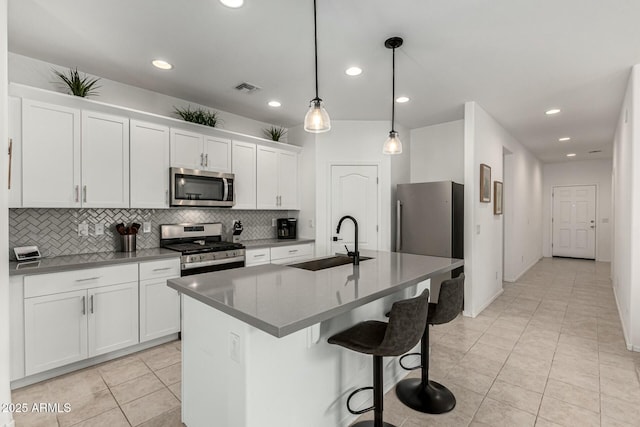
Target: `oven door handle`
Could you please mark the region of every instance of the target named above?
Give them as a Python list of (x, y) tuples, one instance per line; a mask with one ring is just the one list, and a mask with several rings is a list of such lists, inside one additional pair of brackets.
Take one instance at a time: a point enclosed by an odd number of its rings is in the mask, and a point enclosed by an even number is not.
[(205, 261), (189, 263), (182, 263), (182, 270), (186, 270), (210, 266), (219, 265), (230, 263), (239, 262), (245, 262), (245, 256), (238, 256), (236, 257), (232, 257), (216, 260)]
[(222, 178), (223, 182), (224, 188), (223, 198), (222, 201), (227, 201), (229, 192), (229, 186), (228, 179), (226, 178)]

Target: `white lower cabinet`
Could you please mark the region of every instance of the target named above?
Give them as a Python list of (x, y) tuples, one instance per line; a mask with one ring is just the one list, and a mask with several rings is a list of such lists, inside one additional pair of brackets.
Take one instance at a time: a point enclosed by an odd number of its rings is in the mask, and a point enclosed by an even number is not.
[(180, 277), (180, 259), (140, 263), (140, 304), (139, 308), (140, 320), (140, 343), (181, 331), (180, 295), (177, 291), (167, 286), (167, 279)]
[(248, 267), (257, 265), (270, 264), (270, 248), (260, 248), (258, 249), (247, 249), (245, 252), (245, 266)]
[(87, 338), (87, 329), (86, 290), (81, 290), (25, 299), (24, 303), (25, 323), (25, 374), (29, 375), (44, 371), (85, 359), (88, 355)]
[(304, 243), (279, 246), (268, 248), (247, 249), (245, 255), (245, 265), (247, 267), (272, 263), (273, 264), (286, 264), (297, 261), (303, 261), (314, 257), (314, 243)]
[(88, 289), (88, 355), (91, 357), (128, 347), (138, 343), (138, 282)]
[[(124, 265), (29, 276), (24, 277), (24, 375), (28, 376), (86, 359), (132, 346), (139, 342), (138, 293), (138, 263)], [(12, 324), (12, 330), (19, 331), (18, 327)]]

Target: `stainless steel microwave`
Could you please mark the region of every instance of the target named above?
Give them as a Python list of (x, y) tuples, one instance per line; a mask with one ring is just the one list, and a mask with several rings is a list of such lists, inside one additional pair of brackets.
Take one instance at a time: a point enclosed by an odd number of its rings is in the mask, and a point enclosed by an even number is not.
[(234, 175), (229, 173), (214, 172), (181, 168), (170, 168), (171, 206), (210, 207), (231, 207), (235, 204), (234, 197)]

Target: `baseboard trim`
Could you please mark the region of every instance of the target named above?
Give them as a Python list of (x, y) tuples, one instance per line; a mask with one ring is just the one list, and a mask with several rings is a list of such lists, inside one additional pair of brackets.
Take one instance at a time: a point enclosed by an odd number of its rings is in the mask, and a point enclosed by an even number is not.
[(623, 330), (623, 334), (626, 346), (629, 351), (640, 351), (640, 346), (633, 346), (630, 340), (623, 317), (622, 319), (622, 312), (618, 296), (616, 290), (615, 286), (612, 286), (618, 312), (621, 324)]
[(545, 258), (542, 256), (536, 259), (520, 272), (517, 276), (513, 277), (504, 277), (504, 280), (511, 283), (518, 281), (523, 275), (542, 259)]
[(504, 290), (503, 288), (500, 288), (500, 290), (486, 302), (476, 311), (475, 310), (471, 312), (469, 317), (475, 318), (476, 317), (480, 314), (490, 305), (501, 295), (503, 294)]

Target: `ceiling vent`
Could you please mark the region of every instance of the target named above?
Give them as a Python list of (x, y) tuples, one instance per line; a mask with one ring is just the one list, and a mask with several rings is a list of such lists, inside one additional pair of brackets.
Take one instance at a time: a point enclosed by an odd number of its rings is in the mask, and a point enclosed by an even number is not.
[(250, 94), (257, 91), (261, 89), (261, 88), (253, 84), (246, 82), (242, 82), (235, 87), (235, 89), (243, 93)]
[(587, 153), (592, 154), (600, 153), (603, 151), (601, 150), (592, 150)]

